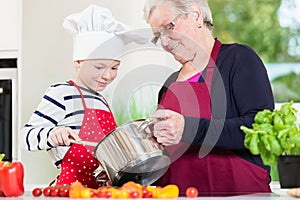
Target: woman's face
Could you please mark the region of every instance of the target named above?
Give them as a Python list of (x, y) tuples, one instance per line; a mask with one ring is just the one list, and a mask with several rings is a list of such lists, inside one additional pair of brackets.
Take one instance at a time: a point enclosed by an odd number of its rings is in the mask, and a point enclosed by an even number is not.
[(172, 12), (169, 4), (165, 3), (158, 6), (153, 9), (149, 18), (149, 22), (155, 36), (160, 36), (160, 41), (157, 41), (164, 49), (172, 54), (176, 60), (183, 64), (193, 60), (197, 51), (200, 47), (196, 41), (199, 33), (195, 28), (196, 21), (194, 15), (187, 14), (183, 15), (177, 15)]
[(88, 89), (99, 92), (99, 91), (103, 91), (109, 83), (110, 83), (116, 78), (120, 61), (107, 59), (95, 59), (91, 60), (77, 61), (74, 63), (76, 64), (77, 74), (75, 82), (79, 85)]

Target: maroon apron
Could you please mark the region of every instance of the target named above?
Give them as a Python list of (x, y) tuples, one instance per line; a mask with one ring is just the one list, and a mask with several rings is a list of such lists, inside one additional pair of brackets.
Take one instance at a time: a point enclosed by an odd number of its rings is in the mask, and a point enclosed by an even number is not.
[[(78, 181), (84, 185), (91, 188), (99, 188), (103, 184), (95, 181), (93, 174), (94, 170), (98, 168), (99, 162), (94, 158), (93, 153), (95, 147), (90, 146), (86, 146), (79, 144), (73, 144), (69, 149), (62, 160), (61, 167), (61, 172), (57, 180), (56, 185), (65, 185), (63, 184), (71, 185), (73, 182)], [(84, 98), (80, 89), (73, 81), (69, 82), (76, 87), (80, 94), (84, 108), (84, 117), (80, 131), (78, 135), (81, 139), (85, 141), (96, 142), (100, 142), (102, 138), (117, 127), (117, 126), (111, 111), (110, 112), (103, 110), (91, 108), (87, 108)], [(107, 106), (109, 107), (106, 101)]]
[[(163, 186), (170, 184), (175, 184), (179, 186), (180, 190), (180, 196), (185, 196), (185, 192), (188, 187), (197, 187), (200, 196), (222, 196), (235, 195), (258, 192), (271, 192), (269, 185), (270, 177), (266, 170), (238, 156), (230, 150), (213, 149), (209, 154), (202, 158), (198, 157), (200, 147), (191, 145), (186, 143), (180, 142), (180, 144), (166, 147), (172, 159), (172, 163), (167, 171), (155, 184)], [(170, 85), (164, 94), (158, 108), (161, 109), (169, 109), (190, 117), (197, 117), (211, 119), (210, 91), (215, 64), (220, 48), (222, 44), (216, 39), (213, 49), (210, 61), (207, 67), (205, 82), (175, 82)]]

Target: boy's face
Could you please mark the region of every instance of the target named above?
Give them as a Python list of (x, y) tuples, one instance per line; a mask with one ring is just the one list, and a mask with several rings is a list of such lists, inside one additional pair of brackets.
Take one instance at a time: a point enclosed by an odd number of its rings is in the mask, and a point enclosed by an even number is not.
[(104, 59), (94, 59), (92, 60), (77, 61), (75, 62), (77, 73), (77, 74), (75, 82), (79, 85), (88, 89), (99, 92), (99, 91), (103, 91), (109, 83), (110, 83), (116, 78), (120, 61), (116, 60)]

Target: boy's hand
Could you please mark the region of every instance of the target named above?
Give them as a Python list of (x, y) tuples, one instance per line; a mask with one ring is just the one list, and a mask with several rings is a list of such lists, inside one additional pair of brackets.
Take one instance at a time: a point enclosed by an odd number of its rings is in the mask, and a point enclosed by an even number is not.
[(73, 138), (74, 140), (78, 141), (82, 140), (78, 137), (77, 133), (70, 128), (68, 127), (61, 126), (54, 129), (50, 134), (50, 136), (49, 136), (51, 141), (54, 146), (69, 146), (70, 144), (69, 138)]

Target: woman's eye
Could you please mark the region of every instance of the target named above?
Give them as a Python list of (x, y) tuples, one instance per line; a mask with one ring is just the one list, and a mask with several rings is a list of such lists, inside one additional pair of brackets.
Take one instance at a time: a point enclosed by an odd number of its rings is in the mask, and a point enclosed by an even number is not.
[(99, 66), (94, 66), (96, 69), (100, 70), (104, 68), (105, 67)]
[(165, 26), (165, 28), (166, 30), (171, 31), (174, 29), (174, 25), (171, 23)]

